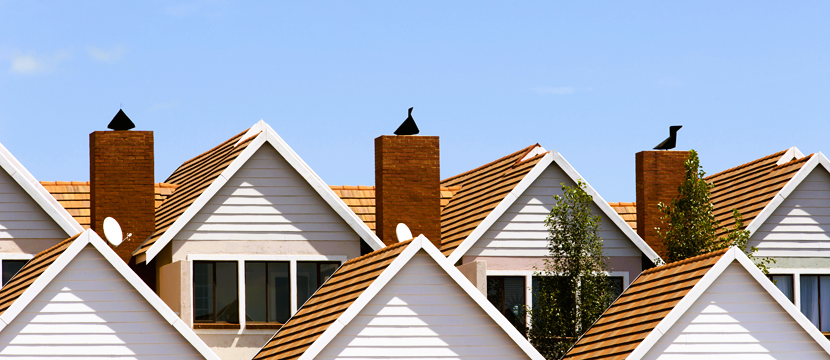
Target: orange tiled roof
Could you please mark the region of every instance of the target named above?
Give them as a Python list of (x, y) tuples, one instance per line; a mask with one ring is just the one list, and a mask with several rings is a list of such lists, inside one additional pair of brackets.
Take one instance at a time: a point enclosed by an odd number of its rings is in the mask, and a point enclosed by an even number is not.
[(300, 357), (341, 314), (347, 310), (354, 302), (413, 240), (408, 240), (381, 249), (360, 257), (345, 262), (302, 307), (278, 331), (253, 359), (294, 359)]
[(441, 215), (441, 222), (442, 252), (446, 255), (451, 254), (461, 243), (530, 171), (545, 154), (540, 154), (524, 161), (520, 161), (535, 148), (540, 145), (535, 144), (477, 168), (441, 181), (441, 185), (447, 187), (462, 186), (443, 209)]
[[(741, 212), (744, 223), (747, 227), (751, 222), (814, 154), (807, 155), (799, 159), (795, 159), (781, 165), (775, 164), (785, 154), (785, 150), (718, 173), (704, 178), (715, 185), (710, 194), (710, 199), (714, 207), (714, 216), (721, 226), (731, 228), (734, 224), (732, 209), (736, 208)], [(718, 230), (718, 236), (724, 235), (726, 231)]]
[(56, 245), (41, 252), (36, 255), (29, 261), (24, 266), (0, 291), (0, 315), (6, 311), (45, 270), (72, 244), (75, 239), (83, 233), (80, 233), (61, 242)]
[(239, 155), (259, 133), (236, 144), (248, 130), (245, 130), (210, 150), (184, 163), (178, 168), (173, 173), (165, 182), (177, 185), (176, 191), (155, 210), (155, 231), (136, 251), (133, 255), (138, 255), (147, 251), (187, 209)]
[[(375, 186), (333, 186), (329, 186), (339, 198), (350, 208), (371, 230), (376, 231), (375, 206)], [(440, 205), (442, 210), (449, 202), (453, 195), (461, 189), (461, 186), (445, 187), (440, 187)]]
[[(40, 181), (41, 185), (68, 211), (71, 216), (82, 225), (84, 229), (89, 229), (91, 221), (90, 218), (91, 214), (90, 209), (90, 187), (89, 182), (70, 181), (72, 182), (56, 181), (52, 182), (48, 181)], [(177, 186), (173, 184), (161, 183), (155, 183), (155, 207), (158, 208), (164, 200), (168, 198), (173, 192)]]
[(636, 213), (636, 202), (612, 202), (608, 203), (622, 218), (636, 233), (637, 228)]
[(729, 249), (724, 249), (710, 253), (646, 270), (630, 285), (612, 305), (577, 342), (563, 359), (623, 359), (633, 351), (668, 313), (678, 304), (708, 271)]

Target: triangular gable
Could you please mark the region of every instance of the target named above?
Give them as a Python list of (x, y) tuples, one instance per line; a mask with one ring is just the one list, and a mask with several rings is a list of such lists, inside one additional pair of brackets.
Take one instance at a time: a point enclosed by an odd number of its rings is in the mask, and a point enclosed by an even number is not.
[(647, 270), (629, 287), (577, 342), (564, 359), (599, 359), (611, 356), (628, 359), (651, 359), (666, 355), (707, 358), (719, 355), (738, 356), (742, 352), (748, 352), (747, 356), (764, 356), (768, 358), (803, 358), (811, 352), (825, 359), (830, 352), (830, 343), (765, 276), (745, 254), (734, 247)]
[[(282, 156), (343, 220), (373, 249), (381, 249), (384, 245), (371, 230), (343, 202), (332, 190), (277, 134), (268, 124), (261, 120), (244, 134), (240, 134), (222, 145), (226, 147), (231, 144), (235, 147), (245, 146), (232, 159), (209, 184), (204, 184), (199, 192), (192, 195), (190, 199), (181, 205), (178, 213), (160, 219), (171, 224), (159, 229), (158, 223), (156, 232), (134, 252), (139, 262), (152, 260), (191, 220), (208, 202), (233, 176), (264, 144), (268, 144)], [(163, 212), (170, 201), (171, 207), (175, 206), (171, 201), (176, 198), (183, 189), (178, 189), (169, 200), (162, 204), (157, 213), (157, 224), (159, 220), (158, 212)]]
[[(143, 282), (93, 230), (86, 231), (38, 254), (19, 271), (0, 292), (0, 343), (11, 344), (0, 348), (0, 355), (39, 355), (53, 357), (66, 356), (70, 357), (98, 355), (132, 355), (138, 358), (165, 354), (191, 358), (219, 359), (202, 340)], [(35, 344), (30, 342), (32, 334), (37, 337)], [(171, 333), (183, 336), (179, 342)], [(82, 346), (67, 350), (74, 344)]]
[(48, 215), (66, 234), (66, 236), (72, 236), (83, 231), (83, 227), (70, 215), (28, 171), (1, 143), (0, 146), (0, 166)]
[[(479, 340), (490, 341), (483, 344), (497, 344), (490, 355), (502, 350), (504, 358), (514, 358), (518, 354), (521, 358), (542, 359), (542, 357), (493, 305), (458, 271), (427, 238), (420, 236), (410, 241), (403, 242), (345, 263), (277, 333), (253, 359), (311, 359), (328, 354), (347, 352), (354, 356), (358, 350), (365, 356), (407, 357), (407, 352), (383, 351), (395, 346), (397, 339), (389, 339), (398, 335), (397, 341), (407, 342), (405, 331), (422, 331), (421, 335), (433, 335), (429, 338), (419, 337), (418, 346), (412, 345), (408, 355), (462, 358), (476, 355), (462, 353), (476, 349), (457, 350), (453, 345), (475, 348)], [(472, 328), (460, 330), (466, 336), (462, 339), (446, 332), (430, 333), (429, 322), (418, 318), (418, 314), (429, 313), (433, 315), (450, 314), (445, 307), (467, 305), (470, 309), (457, 309), (457, 314), (476, 313), (475, 320), (461, 316), (453, 322), (456, 326), (467, 325)], [(411, 324), (396, 334), (379, 329), (365, 329), (366, 325), (386, 321), (390, 315), (400, 315), (409, 319), (392, 319), (397, 323), (408, 320)], [(435, 301), (427, 288), (434, 287), (432, 291), (441, 291), (441, 286), (457, 286), (457, 296), (465, 297), (451, 302)], [(480, 321), (489, 322), (490, 329), (482, 329)], [(365, 346), (366, 341), (375, 343), (371, 346)], [(438, 344), (433, 348), (428, 344)]]
[(584, 180), (586, 187), (586, 192), (593, 197), (594, 203), (602, 212), (642, 253), (650, 259), (659, 259), (659, 255), (644, 242), (625, 222), (620, 216), (562, 156), (553, 149), (542, 157), (515, 187), (486, 217), (475, 229), (447, 258), (454, 264), (470, 249), (538, 178), (550, 165), (555, 164), (575, 183), (579, 178)]

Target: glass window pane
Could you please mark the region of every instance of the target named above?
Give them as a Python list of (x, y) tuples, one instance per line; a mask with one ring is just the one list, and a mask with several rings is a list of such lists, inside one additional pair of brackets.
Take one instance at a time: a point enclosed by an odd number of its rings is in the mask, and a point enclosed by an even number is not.
[(496, 308), (500, 312), (504, 312), (503, 277), (489, 276), (487, 278), (487, 295), (488, 299)]
[(246, 321), (259, 321), (263, 322), (267, 321), (266, 314), (266, 263), (262, 262), (245, 262), (245, 269), (246, 309)]
[(820, 321), (821, 326), (818, 328), (823, 332), (830, 331), (830, 276), (820, 276), (819, 278), (820, 282), (819, 287), (820, 291), (819, 295), (820, 303), (819, 305)]
[(504, 292), (505, 314), (510, 313), (518, 319), (523, 320), (520, 322), (524, 323), (525, 291), (525, 284), (524, 286), (525, 279), (522, 277), (504, 277)]
[(214, 281), (213, 276), (213, 263), (209, 262), (194, 262), (193, 266), (194, 290), (194, 321), (214, 321), (213, 310), (214, 309), (213, 288)]
[(800, 282), (801, 312), (817, 327), (819, 327), (818, 286), (818, 276), (812, 275), (800, 275)]
[(290, 294), (289, 265), (287, 262), (270, 262), (268, 265), (268, 293), (269, 303), (268, 322), (274, 322), (285, 323), (291, 316)]
[(237, 262), (215, 262), (216, 292), (216, 322), (239, 323), (238, 285), (238, 276), (237, 274), (238, 266)]
[(774, 285), (792, 302), (794, 301), (793, 292), (793, 275), (769, 275), (770, 280), (773, 281)]
[(0, 284), (0, 286), (5, 285), (29, 260), (2, 260), (2, 281)]
[(320, 277), (321, 275), (319, 286), (323, 286), (321, 285), (336, 271), (340, 264), (338, 263), (324, 263), (320, 264)]
[(624, 277), (609, 276), (607, 277), (609, 284), (609, 291), (611, 294), (611, 300), (612, 302), (618, 298), (622, 293), (624, 289)]
[(307, 301), (319, 285), (317, 282), (318, 278), (317, 263), (311, 262), (297, 262), (297, 303), (299, 307)]

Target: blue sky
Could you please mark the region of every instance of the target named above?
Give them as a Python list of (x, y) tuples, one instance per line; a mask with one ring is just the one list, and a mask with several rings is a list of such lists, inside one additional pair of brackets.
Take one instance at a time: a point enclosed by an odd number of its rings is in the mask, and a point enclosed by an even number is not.
[(667, 136), (669, 125), (682, 124), (677, 149), (698, 149), (705, 171), (713, 173), (796, 145), (805, 153), (830, 151), (830, 20), (830, 2), (711, 1), (687, 2), (260, 2), (40, 2), (0, 1), (0, 141), (41, 181), (88, 181), (88, 133), (104, 129), (121, 105), (140, 130), (155, 131), (157, 181), (163, 181), (180, 163), (216, 145), (264, 118), (329, 185), (371, 185), (374, 181), (373, 138), (395, 131), (411, 105), (422, 135), (441, 136), (442, 178), (460, 173), (535, 143), (557, 150), (609, 201), (634, 201), (634, 153), (652, 148)]

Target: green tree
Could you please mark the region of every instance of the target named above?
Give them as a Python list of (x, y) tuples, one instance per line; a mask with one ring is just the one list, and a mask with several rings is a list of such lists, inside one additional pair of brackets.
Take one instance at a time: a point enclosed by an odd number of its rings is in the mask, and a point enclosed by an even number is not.
[(733, 209), (733, 217), (735, 224), (732, 229), (726, 229), (726, 235), (719, 238), (716, 231), (721, 228), (713, 213), (714, 209), (709, 196), (714, 185), (705, 181), (705, 172), (700, 164), (698, 153), (694, 150), (690, 150), (689, 156), (685, 162), (685, 175), (684, 182), (678, 187), (678, 196), (668, 205), (659, 202), (658, 207), (663, 214), (661, 217), (662, 227), (656, 229), (658, 237), (666, 247), (665, 261), (670, 262), (678, 261), (728, 247), (737, 246), (749, 257), (754, 260), (760, 269), (767, 273), (767, 265), (776, 261), (770, 258), (756, 258), (752, 255), (758, 249), (754, 247), (747, 249), (747, 244), (749, 237), (749, 231), (745, 229), (740, 211)]
[(550, 258), (545, 260), (545, 269), (541, 272), (534, 290), (533, 308), (531, 312), (531, 324), (527, 334), (530, 341), (539, 352), (548, 359), (560, 359), (580, 336), (593, 324), (612, 301), (612, 293), (606, 272), (607, 268), (606, 261), (602, 254), (603, 242), (598, 233), (601, 218), (590, 211), (594, 200), (585, 190), (585, 184), (580, 179), (575, 186), (562, 185), (563, 195), (553, 196), (556, 202), (545, 222), (549, 230), (548, 245)]

